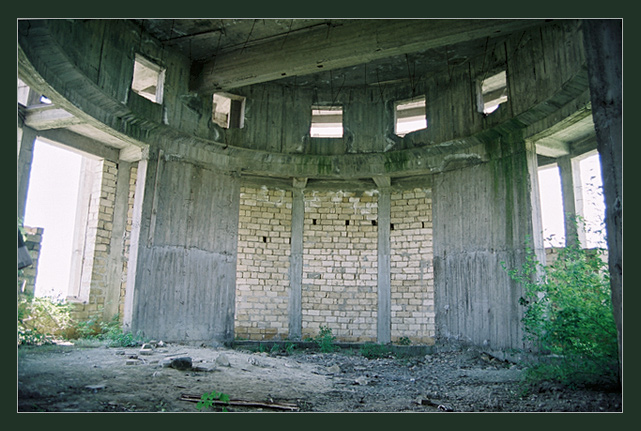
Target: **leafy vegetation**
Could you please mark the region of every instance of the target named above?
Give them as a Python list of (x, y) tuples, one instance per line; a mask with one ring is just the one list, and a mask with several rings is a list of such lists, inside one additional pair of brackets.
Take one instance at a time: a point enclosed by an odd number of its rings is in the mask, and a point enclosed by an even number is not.
[(539, 355), (540, 361), (528, 368), (528, 380), (533, 381), (547, 380), (569, 385), (616, 384), (619, 380), (617, 333), (612, 311), (609, 274), (599, 251), (581, 249), (579, 242), (561, 249), (555, 261), (547, 266), (542, 265), (536, 258), (532, 250), (528, 249), (526, 261), (519, 270), (507, 270), (510, 277), (524, 286), (524, 293), (519, 302), (525, 309), (523, 320), (526, 340)]
[(319, 330), (319, 334), (312, 338), (312, 341), (316, 343), (322, 353), (330, 353), (335, 351), (339, 348), (334, 343), (336, 338), (333, 334), (332, 329), (329, 327), (324, 325), (320, 325)]
[(201, 410), (204, 408), (216, 408), (216, 406), (222, 405), (221, 409), (223, 412), (227, 412), (227, 409), (224, 404), (229, 403), (230, 399), (229, 395), (217, 391), (213, 391), (208, 393), (204, 393), (201, 397), (201, 400), (197, 402), (196, 409)]
[(35, 345), (52, 344), (56, 339), (63, 340), (95, 340), (104, 341), (111, 347), (132, 347), (141, 345), (147, 340), (140, 334), (133, 334), (129, 332), (123, 332), (117, 315), (110, 321), (105, 321), (99, 316), (92, 317), (86, 320), (77, 320), (72, 317), (72, 306), (68, 303), (44, 297), (36, 297), (30, 294), (20, 294), (18, 298), (18, 345)]

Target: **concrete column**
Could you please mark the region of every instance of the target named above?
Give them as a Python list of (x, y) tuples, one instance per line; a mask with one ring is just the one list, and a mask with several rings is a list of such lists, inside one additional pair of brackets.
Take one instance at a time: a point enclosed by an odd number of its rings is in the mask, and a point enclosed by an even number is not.
[(121, 281), (123, 273), (124, 247), (124, 239), (127, 219), (129, 192), (129, 180), (131, 167), (131, 163), (119, 161), (118, 168), (114, 208), (113, 226), (111, 233), (111, 240), (109, 257), (108, 262), (107, 289), (105, 293), (105, 300), (103, 314), (103, 318), (110, 321), (119, 311)]
[(622, 361), (622, 208), (623, 204), (622, 189), (622, 149), (623, 145), (622, 128), (622, 19), (587, 19), (582, 22), (590, 88), (592, 111), (597, 139), (597, 146), (600, 157), (606, 208), (605, 216), (608, 248), (609, 267), (612, 296), (613, 312), (618, 332), (619, 354)]
[(580, 244), (585, 244), (585, 232), (582, 224), (575, 218), (583, 216), (581, 188), (580, 169), (579, 164), (571, 159), (569, 155), (557, 159), (557, 163), (559, 167), (560, 176), (563, 200), (563, 206), (566, 246), (575, 245), (578, 240)]
[(391, 343), (391, 262), (390, 258), (391, 252), (390, 232), (391, 214), (391, 194), (390, 187), (391, 181), (389, 177), (375, 178), (379, 191), (378, 204), (378, 279), (378, 288), (377, 295), (378, 299), (377, 316), (377, 342), (381, 344)]
[(290, 268), (289, 272), (290, 282), (289, 309), (289, 338), (293, 340), (298, 340), (302, 338), (302, 288), (303, 266), (303, 246), (304, 212), (304, 188), (306, 184), (306, 179), (293, 179), (293, 187), (292, 214), (291, 237)]
[(18, 149), (18, 217), (24, 220), (31, 168), (33, 157), (33, 150), (35, 141), (37, 137), (36, 131), (28, 127), (23, 127), (21, 139)]

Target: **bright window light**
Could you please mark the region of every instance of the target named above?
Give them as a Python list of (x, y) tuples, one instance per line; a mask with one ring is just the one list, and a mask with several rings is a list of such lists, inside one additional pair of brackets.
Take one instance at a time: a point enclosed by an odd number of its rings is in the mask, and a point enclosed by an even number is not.
[(397, 102), (395, 110), (395, 134), (402, 137), (411, 132), (418, 130), (425, 129), (427, 126), (426, 113), (426, 102), (425, 97), (420, 97), (409, 100)]
[(565, 244), (565, 232), (563, 202), (559, 169), (557, 165), (553, 164), (539, 169), (538, 174), (540, 194), (541, 211), (544, 242), (544, 247), (563, 247)]
[(321, 138), (341, 138), (343, 135), (343, 129), (342, 116), (343, 114), (342, 107), (320, 106), (314, 106), (312, 109), (312, 118), (310, 132), (310, 137)]
[(507, 80), (505, 70), (498, 73), (483, 80), (480, 85), (480, 92), (479, 111), (487, 115), (493, 112), (498, 108), (500, 104), (505, 102), (508, 100), (507, 93)]
[(224, 128), (242, 128), (244, 124), (244, 113), (245, 99), (244, 97), (232, 95), (224, 93), (215, 93), (213, 96), (213, 104), (212, 121), (220, 126)]
[(132, 90), (141, 96), (155, 103), (162, 104), (163, 89), (165, 70), (140, 55), (136, 54), (134, 66), (134, 70), (132, 84)]

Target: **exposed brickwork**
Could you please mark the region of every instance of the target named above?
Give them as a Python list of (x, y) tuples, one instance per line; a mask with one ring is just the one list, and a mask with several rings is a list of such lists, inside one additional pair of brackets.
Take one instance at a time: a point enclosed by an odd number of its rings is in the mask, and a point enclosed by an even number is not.
[(377, 303), (377, 228), (375, 224), (377, 216), (377, 192), (325, 192), (305, 191), (303, 276), (302, 297), (302, 325), (303, 337), (316, 336), (321, 325), (331, 328), (334, 335), (341, 341), (355, 342), (376, 340)]
[(433, 344), (435, 335), (434, 287), (433, 278), (432, 220), (431, 195), (429, 190), (415, 189), (406, 191), (393, 193), (391, 197), (391, 224), (393, 228), (390, 232), (391, 250), (391, 309), (392, 341), (397, 341), (402, 337), (408, 337), (413, 343), (426, 344)]
[(44, 228), (28, 227), (23, 227), (23, 239), (31, 257), (33, 264), (23, 269), (19, 275), (18, 280), (18, 290), (25, 293), (33, 294), (35, 290), (35, 285), (37, 277), (38, 260), (39, 258), (44, 231)]
[(279, 338), (284, 340), (288, 334), (289, 265), (291, 229), (292, 195), (291, 191), (262, 188), (241, 187), (240, 198), (237, 263), (236, 310), (235, 317), (235, 336), (240, 339), (258, 340)]
[(96, 182), (91, 194), (86, 241), (85, 265), (83, 268), (81, 293), (81, 302), (74, 302), (73, 317), (79, 320), (85, 320), (100, 315), (104, 307), (106, 284), (108, 280), (106, 272), (109, 267), (108, 263), (115, 202), (117, 166), (114, 162), (105, 160), (95, 165), (99, 171), (94, 173), (101, 180)]
[(127, 220), (125, 228), (123, 249), (122, 253), (123, 259), (123, 265), (122, 276), (120, 284), (119, 319), (122, 323), (125, 309), (125, 305), (124, 301), (127, 287), (127, 279), (128, 263), (131, 239), (132, 226), (133, 222), (134, 204), (138, 168), (136, 164), (132, 164), (130, 171), (129, 178), (128, 205), (127, 216)]

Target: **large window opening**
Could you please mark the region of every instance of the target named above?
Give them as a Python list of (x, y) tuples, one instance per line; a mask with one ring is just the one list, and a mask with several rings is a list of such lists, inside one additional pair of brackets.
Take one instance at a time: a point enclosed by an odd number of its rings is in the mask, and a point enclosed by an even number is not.
[(600, 159), (599, 154), (595, 151), (579, 161), (580, 168), (581, 184), (585, 230), (586, 235), (585, 239), (587, 248), (607, 248), (605, 228), (605, 203), (603, 189)]
[[(580, 175), (574, 175), (575, 180), (574, 189), (575, 206), (580, 219), (577, 227), (585, 234), (581, 244), (583, 248), (607, 248), (605, 228), (605, 207), (599, 154), (595, 151), (587, 155), (574, 159), (573, 169), (580, 169)], [(565, 220), (566, 214), (563, 203), (563, 196), (559, 166), (555, 164), (539, 168), (538, 175), (540, 191), (541, 215), (542, 219), (544, 243), (544, 247), (564, 247), (566, 243)]]
[(136, 53), (135, 59), (132, 86), (132, 90), (141, 96), (146, 98), (151, 101), (158, 104), (162, 104), (165, 69), (164, 69)]
[(226, 128), (243, 128), (244, 124), (244, 120), (245, 98), (240, 96), (231, 95), (226, 93), (215, 93), (213, 96), (213, 100), (212, 121), (221, 127)]
[(312, 116), (310, 132), (310, 136), (314, 138), (341, 138), (343, 135), (343, 111), (342, 107), (330, 106), (312, 106)]
[(500, 105), (508, 100), (507, 81), (506, 71), (502, 71), (487, 78), (480, 82), (479, 97), (479, 111), (486, 115), (488, 115), (495, 111)]
[(426, 100), (424, 96), (408, 100), (397, 102), (395, 106), (395, 134), (402, 137), (411, 132), (427, 128), (426, 111)]
[(565, 235), (563, 203), (561, 184), (559, 169), (556, 163), (551, 165), (540, 168), (538, 172), (538, 176), (540, 193), (541, 213), (543, 230), (544, 245), (546, 248), (555, 247), (561, 247), (565, 246)]
[(69, 296), (76, 296), (79, 289), (79, 280), (74, 274), (73, 270), (82, 260), (82, 256), (78, 256), (78, 248), (77, 239), (79, 231), (85, 232), (86, 225), (78, 225), (78, 214), (86, 211), (86, 207), (89, 203), (89, 196), (83, 184), (83, 175), (94, 175), (94, 172), (86, 172), (87, 162), (100, 163), (76, 152), (40, 140), (35, 140), (28, 193), (26, 204), (24, 226), (43, 228), (43, 233), (35, 288), (34, 292), (36, 296), (64, 299)]

